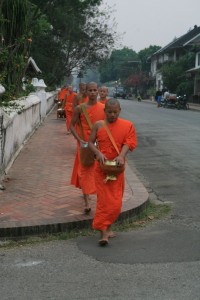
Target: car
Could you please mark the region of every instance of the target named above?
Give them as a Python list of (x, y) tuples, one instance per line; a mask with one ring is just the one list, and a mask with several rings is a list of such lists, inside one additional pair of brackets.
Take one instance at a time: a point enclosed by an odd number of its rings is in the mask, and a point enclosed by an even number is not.
[(126, 93), (123, 87), (117, 87), (114, 92), (113, 97), (115, 98), (119, 97), (125, 99), (126, 97)]

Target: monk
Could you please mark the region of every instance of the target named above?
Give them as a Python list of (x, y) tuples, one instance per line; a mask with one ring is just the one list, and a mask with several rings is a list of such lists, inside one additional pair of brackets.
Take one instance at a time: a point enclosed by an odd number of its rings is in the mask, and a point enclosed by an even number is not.
[(88, 96), (86, 90), (86, 83), (83, 82), (79, 84), (79, 92), (74, 98), (73, 104), (73, 108), (74, 108), (78, 105), (80, 104), (88, 101)]
[[(79, 163), (79, 157), (80, 155), (78, 149), (79, 151), (79, 142), (78, 142), (76, 154), (74, 162), (73, 170), (71, 178), (71, 184), (78, 188), (82, 188), (80, 187), (79, 176), (80, 172)], [(74, 98), (73, 105), (73, 109), (78, 105), (82, 104), (80, 103), (85, 103), (89, 100), (86, 89), (87, 85), (86, 83), (82, 82), (79, 85), (79, 92)], [(75, 129), (79, 130), (79, 126)]]
[[(137, 144), (136, 132), (134, 126), (130, 121), (119, 118), (119, 115), (121, 110), (119, 101), (116, 99), (109, 99), (105, 105), (105, 121), (97, 121), (94, 125), (89, 140), (89, 146), (96, 156), (95, 175), (95, 182), (97, 193), (97, 205), (95, 214), (92, 225), (95, 230), (99, 230), (101, 234), (101, 237), (98, 244), (102, 246), (108, 245), (108, 239), (115, 236), (111, 228), (111, 226), (117, 219), (121, 211), (124, 188), (124, 171), (123, 171), (115, 177), (105, 180), (107, 178), (106, 174), (102, 171), (101, 166), (107, 160), (116, 161), (117, 166), (123, 166), (125, 163), (125, 157), (128, 151), (132, 151), (136, 148)], [(106, 130), (105, 126), (108, 127), (119, 151), (119, 154), (112, 143)], [(98, 144), (98, 149), (95, 145), (96, 140)]]
[(99, 101), (104, 104), (108, 101), (108, 96), (107, 98), (108, 94), (108, 88), (105, 86), (103, 86), (99, 88), (99, 97), (100, 95)]
[(67, 134), (70, 134), (70, 125), (72, 117), (73, 111), (73, 102), (76, 95), (76, 94), (73, 90), (73, 86), (69, 86), (68, 89), (68, 94), (65, 98), (63, 105), (65, 110), (66, 118), (66, 124), (67, 130)]
[[(77, 153), (79, 162), (78, 166), (79, 170), (78, 169), (79, 180), (74, 183), (71, 179), (71, 183), (78, 187), (82, 189), (85, 205), (84, 211), (86, 214), (90, 212), (91, 208), (89, 202), (89, 195), (96, 193), (96, 189), (95, 185), (94, 174), (95, 162), (90, 166), (85, 166), (80, 160), (80, 146), (87, 146), (89, 138), (91, 131), (91, 129), (83, 112), (82, 105), (84, 105), (92, 125), (99, 120), (103, 120), (105, 116), (104, 109), (104, 105), (97, 101), (98, 91), (96, 82), (92, 82), (87, 84), (87, 88), (88, 102), (75, 107), (70, 127), (71, 132), (77, 140), (78, 144)], [(78, 164), (74, 164), (74, 168), (76, 168)], [(76, 173), (73, 168), (72, 174)]]
[(58, 101), (62, 101), (60, 102), (64, 101), (65, 98), (68, 93), (68, 85), (66, 85), (62, 87), (58, 94)]

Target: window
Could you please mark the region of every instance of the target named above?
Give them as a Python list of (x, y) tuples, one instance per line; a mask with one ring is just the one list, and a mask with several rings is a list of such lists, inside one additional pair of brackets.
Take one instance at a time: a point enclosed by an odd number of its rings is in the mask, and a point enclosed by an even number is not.
[(199, 51), (196, 55), (196, 63), (195, 67), (200, 67), (200, 53)]

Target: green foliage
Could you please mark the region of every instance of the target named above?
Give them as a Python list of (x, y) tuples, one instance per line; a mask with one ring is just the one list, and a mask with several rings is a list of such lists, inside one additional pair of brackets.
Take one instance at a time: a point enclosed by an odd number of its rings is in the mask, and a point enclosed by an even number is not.
[(156, 93), (156, 88), (154, 87), (149, 87), (151, 88), (147, 89), (147, 96), (151, 97), (152, 95), (154, 97)]
[(3, 42), (0, 46), (0, 66), (1, 82), (13, 96), (20, 93), (22, 80), (25, 74), (29, 56), (32, 56), (42, 71), (43, 78), (48, 86), (54, 87), (60, 84), (65, 78), (70, 76), (73, 69), (81, 69), (96, 64), (107, 56), (114, 42), (114, 32), (110, 30), (106, 24), (110, 12), (100, 12), (99, 7), (101, 0), (66, 0), (53, 1), (41, 0), (2, 0), (0, 4), (0, 32)]
[(44, 73), (44, 79), (47, 85), (51, 85), (51, 86), (60, 84), (64, 78), (69, 77), (74, 68), (79, 70), (97, 65), (99, 62), (107, 56), (114, 42), (114, 32), (109, 29), (106, 24), (109, 12), (101, 12), (99, 6), (102, 1), (95, 0), (79, 1), (81, 0), (70, 1), (63, 0), (51, 2), (47, 1), (32, 0), (32, 2), (38, 6), (42, 12), (46, 16), (48, 21), (51, 25), (51, 30), (47, 34), (42, 32), (34, 37), (31, 52), (34, 59), (38, 62), (41, 69)]
[(116, 49), (112, 51), (111, 56), (107, 59), (99, 66), (100, 78), (101, 82), (115, 81), (119, 79), (123, 82), (128, 76), (137, 70), (138, 66), (137, 64), (132, 64), (133, 61), (137, 61), (138, 59), (137, 53), (131, 49), (126, 47), (122, 48), (124, 49), (116, 50)]
[(169, 91), (174, 93), (181, 94), (185, 94), (189, 95), (192, 93), (193, 87), (193, 79), (188, 77), (186, 71), (187, 70), (193, 67), (195, 56), (196, 55), (192, 52), (188, 52), (176, 62), (174, 62), (166, 63), (161, 69), (162, 74), (164, 83), (164, 85), (168, 87)]
[(126, 88), (126, 89), (131, 91), (136, 94), (139, 92), (143, 97), (146, 97), (148, 89), (153, 86), (153, 81), (149, 74), (150, 72), (150, 56), (161, 48), (158, 46), (151, 46), (142, 50), (137, 53), (131, 49), (127, 48), (126, 47), (120, 50), (113, 50), (113, 51), (109, 59), (106, 60), (100, 65), (99, 70), (101, 78), (101, 82), (115, 81), (119, 79)]
[(151, 63), (150, 59), (151, 55), (152, 55), (162, 47), (154, 45), (153, 46), (151, 45), (147, 48), (143, 49), (138, 52), (138, 56), (140, 61), (141, 61), (141, 67), (144, 73), (145, 72), (150, 72), (150, 67)]
[(32, 6), (28, 0), (6, 0), (8, 1), (3, 1), (0, 7), (1, 22), (0, 26), (1, 30), (1, 35), (2, 43), (0, 47), (0, 63), (1, 83), (6, 87), (6, 92), (2, 97), (6, 99), (11, 99), (19, 93), (21, 89), (22, 78), (23, 78), (26, 69), (31, 43), (31, 32), (30, 23), (32, 10)]

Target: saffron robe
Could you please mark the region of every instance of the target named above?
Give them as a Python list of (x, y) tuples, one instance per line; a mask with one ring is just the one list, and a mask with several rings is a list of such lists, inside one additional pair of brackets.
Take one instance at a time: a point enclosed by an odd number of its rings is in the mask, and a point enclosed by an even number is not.
[(75, 94), (77, 93), (73, 92), (67, 96), (65, 104), (65, 108), (63, 109), (65, 109), (66, 117), (66, 125), (68, 131), (69, 129), (72, 117), (73, 111), (73, 103), (74, 97), (77, 95)]
[(88, 96), (83, 96), (85, 97), (81, 96), (79, 97), (79, 101), (78, 105), (82, 104), (80, 103), (84, 103), (88, 102), (89, 99)]
[[(72, 171), (71, 184), (82, 189), (83, 194), (95, 194), (96, 190), (94, 176), (95, 163), (91, 166), (87, 167), (82, 165), (82, 164), (80, 160), (80, 147), (79, 142), (77, 146), (77, 151), (74, 163), (74, 166)], [(87, 112), (92, 124), (99, 120), (103, 120), (105, 117), (104, 109), (104, 105), (98, 102), (88, 108), (87, 107)], [(84, 141), (88, 142), (91, 131), (91, 130), (85, 117), (83, 113), (81, 113), (80, 117), (80, 121), (82, 125), (84, 138), (83, 137)]]
[[(80, 158), (80, 152), (79, 148), (80, 146), (78, 142), (77, 143), (77, 149), (74, 162), (72, 174), (71, 179), (71, 184), (78, 188), (81, 188), (80, 183), (79, 176), (80, 178), (80, 170), (79, 166)], [(88, 96), (83, 97), (81, 96), (80, 95), (78, 105), (82, 104), (80, 103), (84, 103), (88, 102), (89, 99)], [(78, 125), (76, 128), (79, 133), (80, 134)]]
[[(116, 221), (121, 211), (123, 194), (124, 190), (124, 172), (119, 174), (116, 180), (112, 181), (109, 180), (105, 182), (106, 175), (101, 170), (98, 162), (96, 162), (95, 169), (95, 182), (97, 193), (97, 205), (95, 214), (92, 225), (94, 229), (99, 230), (105, 230)], [(130, 152), (137, 146), (137, 141), (135, 129), (133, 125), (130, 121), (118, 118), (116, 122), (107, 124), (113, 137), (120, 152), (123, 146), (124, 145), (128, 145)], [(101, 127), (97, 133), (97, 140), (100, 151), (105, 155), (107, 159), (112, 160), (116, 158), (118, 154), (109, 138), (107, 133), (104, 127)]]
[(67, 95), (68, 91), (68, 89), (64, 88), (62, 88), (58, 94), (58, 99), (59, 101), (63, 101), (64, 100), (66, 95)]
[(99, 100), (99, 102), (105, 105), (105, 103), (110, 99), (106, 98), (105, 99)]

